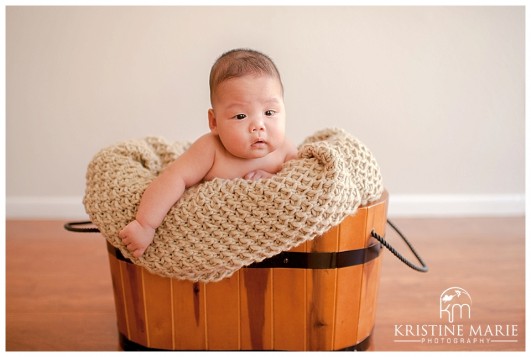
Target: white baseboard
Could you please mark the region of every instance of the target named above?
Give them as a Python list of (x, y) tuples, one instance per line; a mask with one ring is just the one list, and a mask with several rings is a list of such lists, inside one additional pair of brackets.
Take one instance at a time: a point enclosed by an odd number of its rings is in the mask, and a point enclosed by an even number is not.
[(83, 220), (88, 218), (82, 202), (82, 197), (71, 196), (55, 197), (28, 197), (6, 197), (6, 217), (9, 219), (76, 219)]
[(395, 195), (390, 195), (388, 213), (388, 217), (439, 217), (474, 216), (521, 216), (525, 215), (525, 194), (475, 195), (407, 195), (397, 194)]
[[(391, 194), (389, 201), (388, 217), (432, 217), (471, 216), (525, 216), (525, 194), (495, 195), (423, 195)], [(81, 197), (6, 197), (6, 218), (13, 219), (87, 219), (88, 215), (85, 212)]]

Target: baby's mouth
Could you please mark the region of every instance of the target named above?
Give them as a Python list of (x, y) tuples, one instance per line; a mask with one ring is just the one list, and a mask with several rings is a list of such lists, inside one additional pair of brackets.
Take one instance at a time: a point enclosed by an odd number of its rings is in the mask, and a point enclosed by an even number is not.
[(258, 138), (254, 140), (252, 145), (255, 146), (265, 145), (266, 143), (265, 139), (261, 138)]

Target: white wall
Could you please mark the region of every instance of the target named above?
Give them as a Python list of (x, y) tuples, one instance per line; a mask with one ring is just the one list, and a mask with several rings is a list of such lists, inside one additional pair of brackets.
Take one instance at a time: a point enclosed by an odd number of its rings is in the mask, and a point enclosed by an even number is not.
[(6, 7), (6, 143), (7, 217), (84, 217), (81, 200), (84, 190), (86, 165), (99, 149), (125, 139), (158, 134), (172, 140), (192, 140), (207, 130), (208, 76), (211, 65), (222, 52), (235, 47), (251, 47), (269, 54), (277, 63), (284, 81), (288, 114), (288, 133), (296, 143), (320, 128), (342, 127), (356, 135), (373, 151), (381, 166), (386, 187), (391, 193), (390, 215), (443, 214), (524, 214), (524, 171), (525, 7)]

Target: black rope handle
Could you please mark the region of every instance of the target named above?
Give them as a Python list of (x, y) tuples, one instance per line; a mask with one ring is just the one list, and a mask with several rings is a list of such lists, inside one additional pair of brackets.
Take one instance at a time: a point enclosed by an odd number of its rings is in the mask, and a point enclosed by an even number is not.
[(97, 233), (101, 231), (96, 227), (78, 227), (80, 226), (84, 226), (92, 224), (92, 222), (90, 221), (82, 221), (80, 222), (69, 222), (64, 224), (64, 228), (68, 231), (74, 232), (89, 233)]
[(389, 220), (386, 222), (391, 226), (407, 245), (413, 254), (414, 254), (421, 266), (416, 265), (412, 263), (404, 257), (393, 248), (384, 238), (377, 234), (374, 230), (371, 232), (371, 236), (375, 238), (400, 260), (409, 267), (417, 271), (422, 272), (428, 272), (429, 269), (425, 263), (416, 251), (412, 245), (394, 224)]

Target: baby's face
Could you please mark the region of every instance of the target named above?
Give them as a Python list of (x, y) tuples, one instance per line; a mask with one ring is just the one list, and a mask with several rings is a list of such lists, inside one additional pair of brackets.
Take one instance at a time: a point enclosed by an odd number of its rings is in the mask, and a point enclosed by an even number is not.
[(277, 78), (265, 75), (246, 75), (246, 76), (229, 79), (219, 85), (213, 97), (213, 108), (209, 112), (209, 123), (212, 132), (218, 135), (225, 148), (234, 156), (247, 159), (261, 158), (281, 147), (284, 141), (285, 131), (285, 111), (281, 84)]

